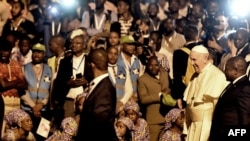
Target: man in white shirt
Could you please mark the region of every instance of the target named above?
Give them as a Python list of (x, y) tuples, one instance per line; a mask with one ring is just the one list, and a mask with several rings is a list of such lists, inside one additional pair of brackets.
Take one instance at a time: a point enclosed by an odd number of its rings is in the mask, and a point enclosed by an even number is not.
[(104, 4), (106, 0), (96, 0), (95, 3), (96, 5), (95, 10), (85, 11), (82, 16), (82, 21), (81, 26), (87, 29), (88, 34), (91, 36), (96, 35), (94, 34), (100, 33), (106, 30), (110, 30), (105, 28), (112, 23), (118, 21), (117, 14), (113, 12), (106, 9), (105, 10)]
[(84, 92), (84, 88), (87, 84), (87, 80), (91, 80), (92, 79), (88, 77), (92, 75), (87, 74), (89, 69), (88, 68), (88, 64), (86, 58), (86, 56), (88, 52), (86, 45), (86, 41), (84, 36), (80, 35), (74, 37), (71, 43), (71, 48), (73, 55), (74, 56), (65, 57), (65, 58), (61, 60), (59, 67), (58, 73), (57, 74), (57, 78), (55, 79), (54, 86), (52, 94), (52, 101), (54, 101), (55, 108), (60, 108), (56, 111), (60, 111), (63, 112), (56, 115), (59, 116), (59, 114), (64, 114), (59, 117), (65, 117), (74, 116), (74, 101), (77, 96), (78, 95)]

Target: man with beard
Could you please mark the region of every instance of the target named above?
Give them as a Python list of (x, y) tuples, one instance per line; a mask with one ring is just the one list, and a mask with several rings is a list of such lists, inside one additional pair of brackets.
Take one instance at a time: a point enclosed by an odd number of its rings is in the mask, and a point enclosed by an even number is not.
[(167, 12), (166, 12), (168, 17), (171, 16), (175, 18), (173, 19), (178, 19), (182, 18), (182, 15), (179, 14), (180, 4), (179, 0), (169, 0), (169, 7)]
[[(131, 87), (132, 85), (132, 93), (125, 93), (127, 94), (126, 97), (131, 98), (136, 101), (138, 100), (137, 91), (137, 81), (140, 75), (141, 76), (143, 74), (144, 70), (142, 65), (140, 61), (134, 54), (135, 48), (135, 44), (136, 42), (132, 36), (123, 36), (120, 41), (120, 42), (122, 46), (122, 50), (118, 57), (117, 65), (118, 69), (117, 71), (118, 81), (116, 82), (117, 87), (123, 88), (122, 92), (123, 91), (128, 88), (124, 88), (126, 87)], [(128, 83), (125, 84), (125, 80), (129, 77), (130, 77), (130, 83), (132, 83), (128, 85)]]
[(35, 44), (32, 48), (32, 62), (24, 66), (24, 69), (25, 77), (28, 83), (28, 89), (25, 95), (24, 95), (20, 98), (22, 99), (21, 108), (31, 115), (34, 126), (33, 130), (33, 134), (35, 135), (37, 140), (41, 139), (45, 139), (43, 138), (37, 134), (35, 134), (42, 116), (50, 121), (48, 105), (50, 87), (51, 83), (52, 73), (51, 68), (46, 64), (44, 64), (45, 54), (45, 46), (39, 43)]
[(95, 34), (103, 32), (107, 28), (108, 24), (110, 24), (117, 21), (117, 14), (114, 13), (114, 12), (107, 10), (104, 8), (104, 4), (106, 0), (96, 0), (95, 2), (96, 6), (95, 10), (86, 11), (83, 13), (82, 20), (82, 24), (81, 26), (87, 29), (88, 34), (91, 36), (95, 35)]
[(168, 17), (167, 19), (163, 21), (160, 27), (160, 32), (162, 32), (163, 36), (161, 47), (162, 48), (158, 51), (163, 54), (164, 54), (169, 58), (167, 58), (169, 62), (170, 71), (169, 73), (170, 79), (173, 79), (173, 53), (174, 51), (183, 47), (186, 42), (184, 36), (180, 34), (175, 31), (175, 19), (172, 17)]
[(151, 3), (148, 7), (148, 14), (150, 22), (150, 32), (153, 31), (158, 31), (160, 26), (161, 21), (160, 20), (157, 16), (157, 15), (159, 12), (159, 8), (157, 4), (158, 3)]
[(170, 94), (168, 75), (166, 71), (162, 70), (160, 70), (160, 65), (156, 56), (153, 56), (149, 58), (145, 73), (139, 78), (138, 83), (138, 90), (140, 102), (141, 102), (144, 107), (145, 105), (146, 111), (146, 120), (149, 126), (150, 137), (150, 141), (158, 141), (160, 137), (160, 132), (163, 130), (164, 126), (164, 121), (165, 123), (164, 117), (160, 112), (160, 102), (162, 93), (167, 94), (165, 95)]
[(35, 25), (30, 21), (22, 17), (22, 13), (24, 9), (24, 4), (20, 1), (22, 0), (13, 1), (12, 6), (11, 12), (12, 16), (12, 19), (7, 20), (7, 21), (3, 28), (2, 35), (4, 36), (10, 32), (10, 31), (14, 31), (18, 33), (19, 35), (21, 34), (25, 34), (29, 36), (32, 40), (34, 37), (36, 32)]

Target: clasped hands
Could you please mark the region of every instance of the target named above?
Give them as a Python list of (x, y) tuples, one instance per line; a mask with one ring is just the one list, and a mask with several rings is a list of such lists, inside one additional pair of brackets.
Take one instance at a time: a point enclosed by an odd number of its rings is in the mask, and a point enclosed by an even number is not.
[(35, 117), (41, 117), (41, 109), (43, 108), (44, 104), (41, 102), (37, 102), (35, 106), (33, 107), (32, 108), (33, 113)]

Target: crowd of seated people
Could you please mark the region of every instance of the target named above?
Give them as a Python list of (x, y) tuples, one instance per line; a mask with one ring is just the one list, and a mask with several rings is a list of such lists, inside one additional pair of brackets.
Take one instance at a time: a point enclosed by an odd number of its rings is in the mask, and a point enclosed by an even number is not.
[[(114, 130), (113, 141), (216, 141), (226, 140), (224, 134), (227, 134), (227, 126), (250, 126), (250, 42), (249, 15), (237, 20), (224, 5), (231, 0), (71, 0), (67, 1), (59, 0), (0, 0), (0, 115), (0, 138), (5, 141), (21, 140), (36, 141), (54, 141), (58, 140), (67, 141), (79, 140), (85, 133), (80, 130), (84, 124), (82, 120), (87, 106), (93, 106), (87, 101), (93, 90), (92, 86), (98, 87), (96, 77), (101, 72), (106, 72), (111, 83), (116, 91), (112, 94), (116, 96), (115, 114), (110, 113)], [(102, 117), (97, 117), (94, 127), (100, 125), (100, 130), (110, 130), (103, 127)], [(100, 63), (97, 58), (103, 55), (107, 57), (107, 66)], [(90, 55), (94, 50), (102, 55), (94, 57)], [(92, 113), (96, 114), (102, 113), (102, 107), (95, 107), (100, 108)], [(47, 127), (40, 127), (48, 121)], [(85, 140), (92, 140), (88, 134)], [(98, 49), (105, 50), (104, 54)], [(102, 106), (101, 99), (98, 103)], [(210, 111), (206, 113), (201, 111)]]

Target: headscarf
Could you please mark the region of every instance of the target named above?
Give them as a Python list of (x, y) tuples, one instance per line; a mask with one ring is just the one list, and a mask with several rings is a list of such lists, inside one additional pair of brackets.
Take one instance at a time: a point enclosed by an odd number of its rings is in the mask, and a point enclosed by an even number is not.
[(121, 122), (126, 125), (126, 126), (129, 130), (133, 130), (134, 126), (134, 124), (132, 120), (130, 118), (126, 117), (120, 117), (117, 121), (117, 122)]
[(166, 130), (172, 127), (172, 123), (174, 123), (177, 119), (181, 112), (182, 112), (184, 111), (178, 108), (173, 108), (173, 109), (169, 111), (165, 117), (166, 122), (165, 125), (165, 130)]
[(129, 101), (125, 104), (124, 109), (125, 111), (130, 110), (134, 110), (141, 118), (142, 114), (140, 111), (140, 108), (138, 104), (135, 102), (131, 100), (132, 101)]
[(28, 114), (24, 111), (20, 109), (16, 109), (14, 110), (13, 110), (9, 112), (8, 113), (5, 118), (7, 122), (7, 123), (11, 128), (15, 128), (18, 127), (18, 123), (19, 123), (27, 117), (30, 115)]
[(62, 127), (63, 132), (71, 136), (77, 135), (76, 134), (78, 127), (77, 123), (75, 119), (71, 117), (68, 117), (64, 119), (61, 124), (61, 129)]
[(60, 131), (56, 131), (47, 139), (44, 141), (72, 141), (72, 137), (76, 135), (77, 131), (78, 128), (77, 123), (73, 117), (68, 117), (64, 119), (61, 124), (62, 132)]

